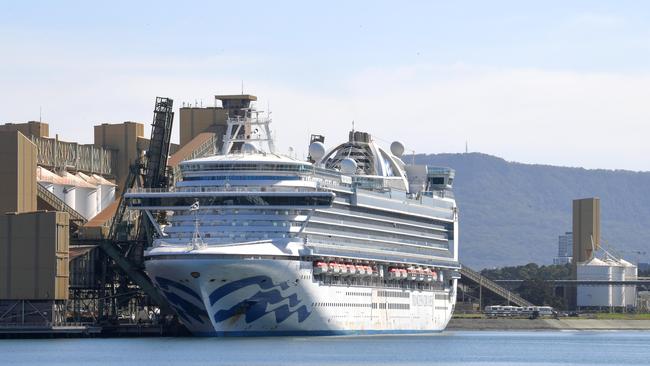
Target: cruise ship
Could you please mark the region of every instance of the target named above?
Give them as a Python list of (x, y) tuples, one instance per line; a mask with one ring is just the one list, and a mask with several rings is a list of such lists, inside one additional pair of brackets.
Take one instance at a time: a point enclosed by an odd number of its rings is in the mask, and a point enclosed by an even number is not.
[(440, 332), (445, 328), (453, 313), (460, 266), (458, 260), (458, 212), (452, 191), (453, 169), (410, 164), (403, 160), (404, 146), (396, 141), (386, 150), (366, 132), (350, 131), (348, 141), (326, 148), (324, 136), (312, 135), (306, 160), (276, 153), (269, 125), (270, 117), (248, 107), (229, 120), (220, 154), (180, 163), (182, 176), (169, 190), (133, 189), (125, 194), (129, 209), (145, 211), (157, 235), (145, 254), (146, 271), (153, 283), (177, 313), (179, 320), (196, 336), (342, 335)]

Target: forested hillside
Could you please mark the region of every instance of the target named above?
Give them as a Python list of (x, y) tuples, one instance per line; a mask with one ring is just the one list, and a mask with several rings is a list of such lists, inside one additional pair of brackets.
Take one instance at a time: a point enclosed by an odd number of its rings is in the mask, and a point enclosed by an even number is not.
[(605, 244), (632, 260), (648, 261), (647, 256), (632, 252), (649, 251), (650, 235), (650, 173), (618, 170), (594, 170), (508, 162), (500, 158), (479, 153), (415, 155), (415, 163), (453, 167), (456, 171), (454, 189), (460, 212), (460, 253), (462, 262), (476, 269), (498, 266), (525, 264), (531, 262), (549, 264), (557, 253), (557, 236), (572, 229), (572, 199), (596, 196), (601, 198), (602, 237)]

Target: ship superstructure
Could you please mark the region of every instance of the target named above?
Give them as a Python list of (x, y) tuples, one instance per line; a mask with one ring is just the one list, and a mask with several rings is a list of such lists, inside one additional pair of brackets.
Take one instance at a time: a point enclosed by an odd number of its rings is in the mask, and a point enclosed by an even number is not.
[[(171, 190), (135, 189), (125, 195), (131, 208), (145, 211), (159, 234), (146, 254), (147, 271), (155, 285), (168, 300), (189, 330), (198, 335), (250, 335), (407, 333), (441, 331), (450, 319), (455, 302), (458, 273), (458, 214), (451, 189), (454, 177), (452, 169), (406, 164), (401, 159), (405, 147), (395, 141), (389, 150), (380, 147), (367, 132), (350, 131), (349, 140), (326, 151), (323, 136), (312, 136), (308, 162), (275, 153), (269, 125), (271, 121), (250, 107), (229, 119), (221, 155), (181, 162), (182, 177)], [(166, 216), (166, 223), (154, 218)]]

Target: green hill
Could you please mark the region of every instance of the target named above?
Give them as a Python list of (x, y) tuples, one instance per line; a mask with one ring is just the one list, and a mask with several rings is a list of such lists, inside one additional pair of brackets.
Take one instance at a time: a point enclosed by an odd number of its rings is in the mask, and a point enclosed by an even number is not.
[(636, 172), (620, 170), (594, 170), (508, 162), (500, 158), (480, 153), (448, 154), (415, 155), (415, 163), (453, 167), (456, 171), (454, 189), (460, 212), (460, 254), (462, 262), (476, 269), (498, 266), (523, 264), (531, 262), (550, 264), (557, 251), (557, 237), (561, 234), (572, 229), (572, 199), (596, 196), (601, 198), (602, 237), (604, 244), (632, 260), (648, 261), (645, 255), (640, 256), (635, 251), (647, 251), (650, 237), (650, 172)]

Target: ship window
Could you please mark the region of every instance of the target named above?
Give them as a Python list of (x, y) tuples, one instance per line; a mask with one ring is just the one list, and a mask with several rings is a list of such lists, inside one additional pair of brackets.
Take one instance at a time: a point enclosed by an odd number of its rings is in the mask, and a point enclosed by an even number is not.
[[(328, 195), (287, 196), (252, 196), (229, 196), (199, 197), (198, 200), (201, 206), (215, 206), (224, 205), (247, 206), (329, 206), (334, 198)], [(129, 200), (130, 206), (135, 207), (164, 206), (191, 206), (197, 199), (193, 197), (148, 197), (146, 198), (136, 198)], [(280, 215), (280, 210), (275, 212)]]

